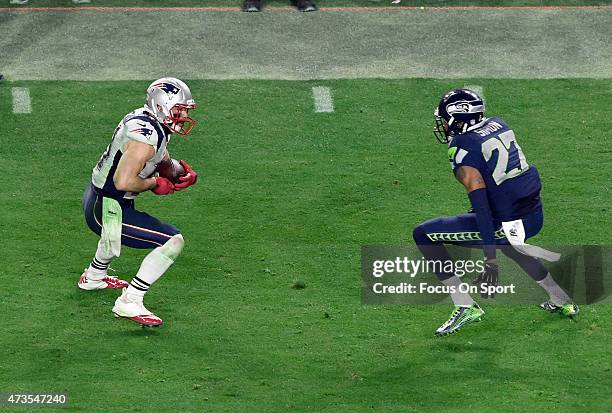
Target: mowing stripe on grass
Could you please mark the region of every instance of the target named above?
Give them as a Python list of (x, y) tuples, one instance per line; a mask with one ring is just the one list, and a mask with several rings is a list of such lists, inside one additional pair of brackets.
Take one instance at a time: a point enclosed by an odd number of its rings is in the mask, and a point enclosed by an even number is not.
[(29, 91), (29, 89), (24, 87), (14, 87), (12, 89), (13, 109), (13, 113), (20, 114), (26, 114), (31, 113), (31, 101)]
[(315, 113), (329, 113), (334, 112), (333, 102), (330, 89), (328, 87), (316, 86), (312, 88), (315, 108)]

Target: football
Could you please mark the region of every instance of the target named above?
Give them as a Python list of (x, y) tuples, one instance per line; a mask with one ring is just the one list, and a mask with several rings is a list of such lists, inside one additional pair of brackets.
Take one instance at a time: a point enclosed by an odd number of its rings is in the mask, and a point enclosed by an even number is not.
[(157, 166), (156, 171), (159, 176), (166, 178), (172, 182), (177, 183), (182, 182), (178, 179), (186, 174), (185, 170), (178, 160), (174, 159), (169, 160), (162, 160)]

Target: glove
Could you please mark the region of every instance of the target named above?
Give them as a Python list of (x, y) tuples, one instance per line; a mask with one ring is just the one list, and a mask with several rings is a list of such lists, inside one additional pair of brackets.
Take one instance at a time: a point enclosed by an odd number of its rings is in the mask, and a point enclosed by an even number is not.
[(485, 269), (476, 280), (476, 284), (479, 286), (479, 290), (481, 293), (481, 297), (486, 298), (494, 298), (495, 292), (489, 292), (487, 287), (492, 286), (498, 286), (498, 265), (494, 263), (485, 262)]
[(185, 161), (181, 160), (180, 159), (180, 163), (186, 171), (185, 175), (178, 178), (181, 182), (174, 185), (174, 188), (178, 191), (182, 190), (196, 183), (198, 175)]
[(166, 195), (171, 194), (175, 192), (175, 187), (171, 181), (166, 178), (157, 176), (159, 177), (155, 177), (156, 182), (156, 186), (152, 191), (157, 195)]

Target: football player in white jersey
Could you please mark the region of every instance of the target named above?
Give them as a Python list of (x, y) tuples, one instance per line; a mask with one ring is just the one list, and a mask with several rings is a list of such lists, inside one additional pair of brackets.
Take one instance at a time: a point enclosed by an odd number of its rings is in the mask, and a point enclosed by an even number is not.
[[(163, 78), (155, 81), (148, 87), (145, 105), (125, 116), (115, 129), (111, 142), (93, 170), (91, 184), (87, 187), (83, 199), (83, 207), (88, 227), (101, 237), (94, 257), (90, 265), (79, 278), (78, 287), (84, 290), (92, 290), (110, 288), (123, 288), (123, 293), (116, 301), (112, 311), (118, 317), (124, 317), (146, 326), (158, 326), (164, 322), (144, 306), (143, 299), (150, 286), (162, 276), (178, 257), (184, 245), (184, 239), (176, 227), (162, 222), (150, 215), (135, 209), (134, 200), (139, 193), (150, 191), (158, 195), (167, 195), (184, 189), (196, 183), (197, 175), (186, 162), (180, 161), (186, 172), (180, 179), (180, 183), (173, 183), (165, 177), (153, 176), (158, 163), (171, 158), (166, 148), (172, 133), (187, 135), (196, 123), (188, 114), (196, 105), (189, 88), (184, 82), (175, 78)], [(120, 255), (122, 244), (132, 248), (153, 249), (144, 259), (137, 274), (130, 283), (108, 275), (107, 271), (112, 259)]]

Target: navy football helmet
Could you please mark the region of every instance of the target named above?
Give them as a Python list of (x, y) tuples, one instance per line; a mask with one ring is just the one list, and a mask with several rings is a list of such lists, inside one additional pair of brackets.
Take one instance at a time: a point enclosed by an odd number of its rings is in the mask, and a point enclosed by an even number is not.
[(484, 119), (484, 113), (485, 109), (484, 100), (476, 93), (467, 89), (454, 89), (447, 93), (441, 100), (438, 106), (434, 111), (435, 123), (434, 135), (440, 143), (448, 143), (452, 136), (463, 133), (470, 127), (480, 122)]

